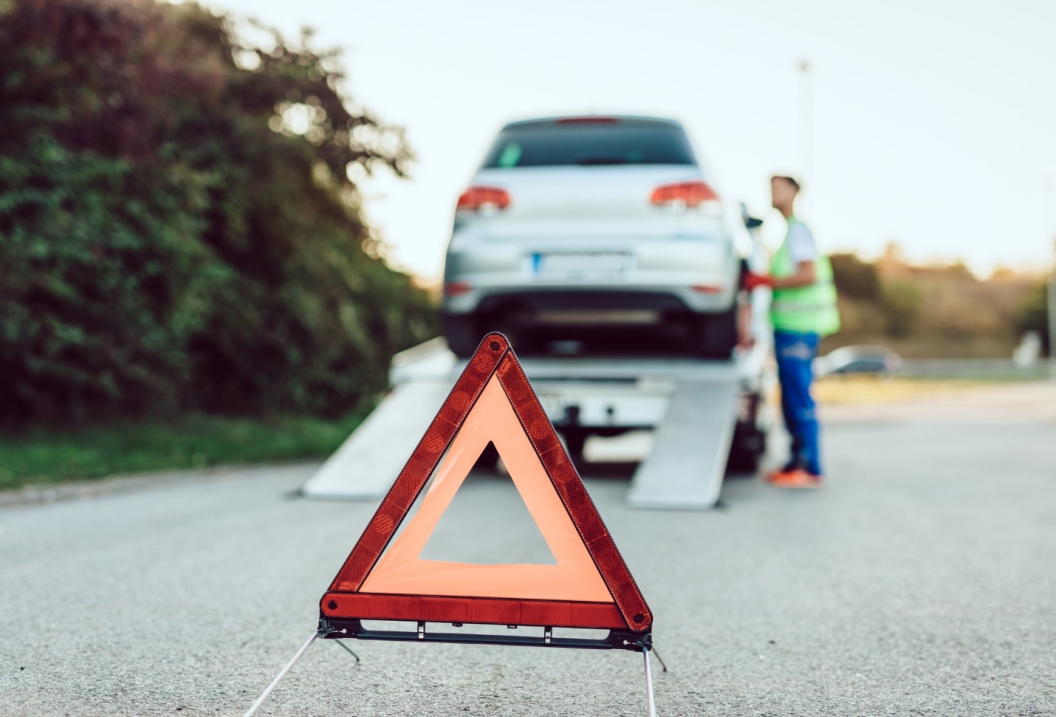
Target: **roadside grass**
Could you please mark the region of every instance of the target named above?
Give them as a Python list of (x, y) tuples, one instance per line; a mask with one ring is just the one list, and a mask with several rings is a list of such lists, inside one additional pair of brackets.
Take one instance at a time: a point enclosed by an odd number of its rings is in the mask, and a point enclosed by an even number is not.
[[(335, 420), (306, 417), (279, 417), (263, 419), (238, 418), (197, 414), (165, 419), (128, 420), (74, 427), (32, 427), (24, 430), (0, 429), (0, 490), (17, 488), (29, 484), (44, 484), (117, 475), (226, 465), (297, 461), (329, 456), (368, 415), (374, 404), (368, 402), (345, 417)], [(958, 394), (992, 384), (980, 381), (936, 380), (889, 377), (847, 376), (820, 378), (815, 385), (816, 398), (823, 404), (862, 404), (931, 399)]]
[(964, 392), (995, 384), (991, 382), (967, 380), (943, 380), (877, 376), (850, 375), (824, 377), (817, 380), (814, 389), (815, 396), (819, 402), (831, 404), (858, 404), (883, 403), (912, 400), (924, 400), (963, 394)]
[(188, 415), (167, 420), (155, 419), (119, 421), (80, 427), (33, 427), (26, 430), (0, 430), (0, 490), (17, 488), (29, 484), (55, 483), (75, 479), (90, 479), (122, 474), (201, 468), (220, 465), (283, 462), (325, 457), (334, 451), (365, 417), (372, 406), (368, 405), (358, 409), (342, 419), (330, 420), (308, 417), (279, 417), (271, 419), (234, 418), (209, 415)]

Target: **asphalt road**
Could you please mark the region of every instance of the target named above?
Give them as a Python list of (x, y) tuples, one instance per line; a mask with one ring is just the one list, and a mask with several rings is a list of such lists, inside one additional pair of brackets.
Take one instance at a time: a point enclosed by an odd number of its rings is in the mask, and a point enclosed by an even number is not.
[[(655, 641), (672, 671), (655, 676), (660, 715), (1056, 715), (1056, 424), (880, 423), (832, 424), (825, 433), (830, 483), (824, 491), (787, 494), (750, 479), (728, 481), (720, 511), (702, 512), (634, 512), (622, 506), (625, 480), (588, 480), (589, 489), (655, 613)], [(0, 715), (240, 715), (314, 629), (317, 601), (372, 512), (372, 505), (290, 499), (312, 466), (244, 470), (138, 486), (130, 492), (0, 509)], [(317, 642), (261, 710), (262, 715), (644, 715), (642, 659), (634, 653), (436, 645), (352, 643), (364, 662), (358, 667), (336, 644)], [(496, 478), (468, 481), (427, 550), (456, 560), (532, 556), (542, 549), (509, 485)]]

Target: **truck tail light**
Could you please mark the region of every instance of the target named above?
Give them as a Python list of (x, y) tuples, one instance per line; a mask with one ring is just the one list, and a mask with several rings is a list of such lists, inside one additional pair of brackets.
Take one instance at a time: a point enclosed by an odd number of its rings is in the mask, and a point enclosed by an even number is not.
[(502, 210), (508, 207), (510, 203), (510, 196), (504, 189), (495, 187), (481, 186), (471, 186), (458, 199), (456, 211), (478, 211), (482, 209), (492, 208), (496, 210)]
[(659, 206), (677, 203), (683, 203), (688, 207), (695, 207), (705, 202), (719, 201), (719, 196), (708, 184), (702, 181), (692, 181), (665, 185), (656, 188), (651, 195), (651, 203)]

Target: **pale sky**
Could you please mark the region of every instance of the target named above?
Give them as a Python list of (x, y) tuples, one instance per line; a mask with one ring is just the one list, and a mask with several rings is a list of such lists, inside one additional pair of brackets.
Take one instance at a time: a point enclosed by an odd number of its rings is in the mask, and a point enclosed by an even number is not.
[[(682, 121), (728, 202), (746, 201), (757, 214), (768, 208), (768, 177), (775, 172), (802, 174), (800, 60), (810, 61), (813, 129), (803, 214), (825, 251), (851, 249), (872, 257), (895, 239), (914, 260), (963, 260), (982, 274), (1000, 265), (1039, 270), (1052, 265), (1056, 232), (1056, 3), (1050, 0), (849, 2), (836, 0), (652, 1), (645, 3), (534, 0), (530, 3), (387, 0), (211, 0), (210, 5), (278, 27), (293, 38), (304, 25), (316, 28), (317, 47), (343, 47), (351, 96), (383, 119), (404, 126), (418, 159), (409, 182), (381, 176), (364, 184), (368, 217), (385, 237), (393, 263), (428, 279), (439, 276), (455, 204), (499, 127), (508, 120), (555, 114), (626, 113), (666, 116)], [(779, 240), (779, 217), (770, 210), (768, 240)]]

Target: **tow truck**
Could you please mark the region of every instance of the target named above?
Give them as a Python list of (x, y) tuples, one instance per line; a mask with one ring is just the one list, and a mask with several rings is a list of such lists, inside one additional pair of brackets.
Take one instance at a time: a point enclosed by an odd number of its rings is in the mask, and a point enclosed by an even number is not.
[[(636, 467), (625, 499), (630, 507), (646, 509), (706, 509), (716, 506), (726, 472), (754, 472), (765, 449), (771, 413), (763, 408), (768, 385), (767, 357), (771, 346), (762, 332), (751, 348), (726, 361), (685, 358), (525, 358), (521, 362), (548, 415), (564, 439), (573, 461), (582, 466), (589, 436), (615, 437), (633, 432), (651, 432), (651, 448)], [(313, 498), (379, 500), (384, 496), (430, 424), (466, 363), (449, 350), (442, 336), (393, 356), (390, 373), (391, 390), (361, 425), (303, 486), (302, 495)]]

